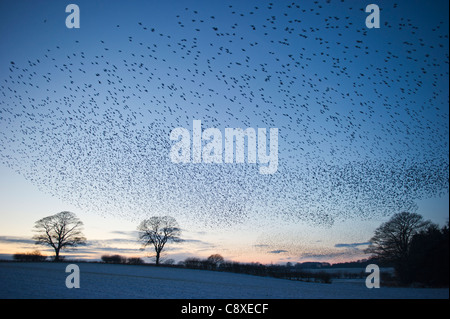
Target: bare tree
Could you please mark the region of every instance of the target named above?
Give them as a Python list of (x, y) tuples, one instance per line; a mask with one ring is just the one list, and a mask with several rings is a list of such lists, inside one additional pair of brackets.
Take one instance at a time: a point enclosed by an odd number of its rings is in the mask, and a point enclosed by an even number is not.
[(55, 257), (54, 261), (60, 261), (60, 251), (64, 249), (69, 249), (77, 246), (86, 244), (86, 239), (83, 235), (81, 230), (82, 230), (83, 223), (77, 218), (75, 214), (67, 211), (64, 211), (57, 214), (40, 219), (35, 223), (34, 230), (37, 234), (32, 238), (35, 240), (35, 244), (43, 245), (52, 247), (55, 251)]
[(139, 240), (143, 243), (144, 247), (149, 245), (153, 245), (156, 255), (156, 265), (159, 265), (160, 261), (161, 253), (165, 246), (169, 242), (180, 242), (182, 241), (180, 237), (181, 231), (176, 220), (172, 217), (168, 216), (164, 216), (160, 217), (156, 216), (145, 220), (141, 222), (137, 229), (139, 232)]
[(403, 212), (394, 215), (390, 220), (384, 223), (375, 230), (375, 234), (370, 240), (370, 246), (366, 249), (365, 253), (372, 253), (374, 257), (382, 261), (386, 261), (394, 264), (398, 276), (401, 281), (405, 281), (408, 280), (409, 268), (409, 259), (411, 244), (413, 236), (426, 229), (431, 224), (429, 221), (425, 221), (421, 215), (414, 213)]
[(219, 254), (214, 254), (212, 255), (211, 255), (207, 258), (208, 268), (214, 270), (218, 267), (224, 262), (224, 258)]

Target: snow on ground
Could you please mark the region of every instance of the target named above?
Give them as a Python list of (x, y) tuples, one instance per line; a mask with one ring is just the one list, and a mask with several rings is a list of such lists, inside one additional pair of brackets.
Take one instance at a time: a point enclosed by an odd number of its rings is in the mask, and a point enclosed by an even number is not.
[(363, 298), (380, 298), (384, 299), (417, 298), (423, 299), (428, 298), (449, 298), (449, 289), (402, 288), (382, 287), (378, 289), (367, 289), (363, 280), (341, 280), (328, 284), (302, 282), (232, 273), (139, 265), (123, 265), (88, 263), (78, 263), (80, 270), (80, 288), (68, 289), (65, 284), (66, 278), (69, 274), (64, 271), (69, 263), (30, 263), (0, 262), (0, 298), (84, 298), (98, 298), (102, 299), (113, 298), (133, 299), (142, 298), (155, 299), (159, 298), (174, 299), (259, 299), (346, 298), (358, 299)]

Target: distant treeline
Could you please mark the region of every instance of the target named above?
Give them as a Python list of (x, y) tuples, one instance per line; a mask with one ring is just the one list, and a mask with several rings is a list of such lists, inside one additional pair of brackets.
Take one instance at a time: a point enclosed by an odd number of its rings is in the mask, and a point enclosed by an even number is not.
[(392, 265), (388, 263), (372, 258), (370, 259), (365, 259), (354, 261), (349, 262), (337, 263), (332, 264), (327, 262), (307, 262), (291, 264), (292, 263), (287, 263), (287, 266), (296, 268), (305, 269), (322, 269), (345, 268), (366, 268), (367, 265), (372, 264), (376, 264), (381, 267), (381, 266), (386, 267), (391, 267)]
[(325, 283), (331, 283), (332, 274), (325, 272), (309, 272), (301, 269), (297, 269), (283, 265), (265, 265), (258, 263), (243, 263), (232, 261), (223, 261), (219, 263), (212, 263), (207, 259), (203, 259), (191, 257), (178, 264), (185, 267), (185, 268), (211, 270), (238, 273), (242, 273), (251, 275), (271, 277), (303, 281), (311, 281)]
[[(214, 254), (205, 259), (190, 257), (177, 263), (172, 259), (168, 259), (163, 262), (163, 265), (169, 267), (207, 270), (240, 273), (261, 276), (280, 278), (303, 281), (309, 281), (325, 283), (331, 283), (333, 275), (327, 272), (311, 272), (286, 265), (265, 265), (258, 263), (243, 263), (232, 261), (225, 261), (223, 257), (218, 254)], [(128, 264), (155, 265), (153, 264), (147, 264), (140, 258), (135, 257), (129, 258), (119, 255), (103, 255), (101, 258), (102, 262), (112, 264)]]
[(25, 262), (41, 262), (46, 260), (47, 258), (47, 256), (42, 255), (38, 250), (26, 253), (17, 253), (13, 255), (13, 259), (16, 261)]
[(144, 264), (144, 262), (141, 258), (137, 257), (126, 257), (119, 255), (115, 254), (117, 255), (104, 255), (100, 258), (104, 263), (121, 264), (133, 264), (137, 265), (140, 264)]
[[(178, 264), (186, 268), (224, 271), (238, 273), (243, 273), (252, 275), (265, 276), (303, 281), (311, 281), (325, 283), (331, 283), (333, 278), (364, 278), (368, 275), (365, 271), (366, 266), (373, 263), (380, 264), (376, 259), (368, 259), (345, 263), (333, 264), (322, 262), (286, 263), (285, 265), (275, 264), (266, 265), (259, 263), (243, 263), (232, 261), (211, 262), (211, 255), (208, 259), (203, 259), (192, 257), (188, 258), (184, 261)], [(361, 271), (337, 271), (338, 268), (350, 268), (361, 269)], [(336, 271), (331, 270), (336, 269)]]

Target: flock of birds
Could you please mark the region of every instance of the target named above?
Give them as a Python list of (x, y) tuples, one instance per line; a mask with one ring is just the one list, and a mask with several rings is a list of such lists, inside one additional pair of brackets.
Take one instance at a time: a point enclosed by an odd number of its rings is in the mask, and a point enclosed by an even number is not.
[[(135, 220), (154, 214), (170, 215), (214, 226), (236, 224), (257, 220), (264, 224), (271, 220), (331, 225), (336, 221), (390, 214), (404, 210), (415, 211), (419, 199), (441, 196), (448, 193), (448, 28), (443, 20), (429, 26), (401, 14), (402, 6), (388, 2), (384, 9), (397, 18), (383, 21), (380, 29), (367, 29), (364, 23), (367, 13), (352, 2), (340, 0), (338, 4), (327, 1), (290, 2), (230, 1), (203, 8), (187, 8), (181, 2), (174, 12), (174, 17), (163, 25), (152, 25), (151, 21), (120, 22), (111, 26), (112, 37), (93, 39), (72, 37), (64, 44), (55, 44), (25, 61), (15, 59), (9, 62), (9, 74), (2, 75), (0, 101), (0, 162), (13, 169), (44, 191), (86, 210), (105, 215), (112, 214)], [(279, 164), (277, 174), (260, 175), (256, 164), (175, 164), (170, 162), (170, 131), (177, 127), (191, 128), (194, 119), (202, 119), (202, 128), (251, 127), (279, 127)]]

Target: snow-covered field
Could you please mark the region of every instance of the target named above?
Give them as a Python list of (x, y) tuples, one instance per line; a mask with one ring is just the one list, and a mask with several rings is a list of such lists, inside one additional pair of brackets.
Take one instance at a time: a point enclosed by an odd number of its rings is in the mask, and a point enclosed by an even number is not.
[(188, 299), (192, 298), (199, 299), (257, 299), (350, 298), (354, 299), (367, 298), (434, 298), (449, 298), (449, 289), (399, 288), (382, 287), (378, 289), (367, 289), (363, 280), (340, 280), (331, 284), (326, 284), (292, 281), (281, 279), (230, 273), (188, 269), (129, 265), (119, 265), (88, 263), (78, 263), (80, 271), (80, 288), (67, 288), (65, 282), (69, 273), (65, 273), (67, 263), (28, 263), (0, 262), (0, 298), (99, 298), (103, 299), (110, 298)]

